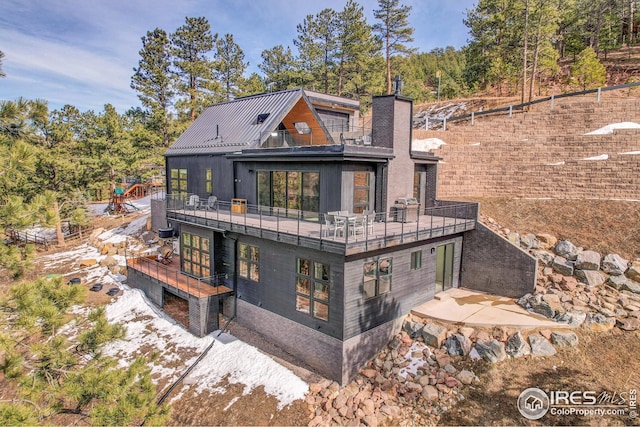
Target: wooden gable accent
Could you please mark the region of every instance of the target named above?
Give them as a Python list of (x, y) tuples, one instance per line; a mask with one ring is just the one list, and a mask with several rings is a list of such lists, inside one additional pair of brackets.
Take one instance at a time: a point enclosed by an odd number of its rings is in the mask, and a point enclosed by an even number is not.
[[(300, 98), (292, 109), (291, 109), (282, 122), (288, 132), (294, 135), (297, 135), (296, 140), (304, 142), (308, 145), (327, 145), (335, 143), (329, 138), (304, 99)], [(309, 134), (299, 135), (294, 123), (298, 122), (306, 122), (311, 129), (311, 133)]]

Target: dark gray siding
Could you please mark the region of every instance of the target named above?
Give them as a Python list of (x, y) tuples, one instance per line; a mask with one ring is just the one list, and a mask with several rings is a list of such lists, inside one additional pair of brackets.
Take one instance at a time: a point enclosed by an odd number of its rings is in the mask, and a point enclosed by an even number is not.
[(167, 188), (170, 188), (170, 170), (176, 168), (186, 168), (188, 172), (187, 185), (189, 193), (197, 194), (202, 196), (206, 195), (206, 169), (211, 167), (213, 176), (213, 195), (217, 196), (219, 200), (229, 200), (234, 197), (233, 188), (234, 188), (233, 167), (233, 163), (223, 155), (203, 155), (199, 156), (179, 156), (166, 158), (167, 168)]
[(537, 260), (485, 226), (478, 222), (475, 229), (464, 234), (464, 244), (462, 264), (462, 279), (465, 287), (475, 290), (517, 298), (527, 293), (534, 291), (536, 282), (537, 270)]
[[(370, 257), (349, 262), (345, 264), (344, 273), (345, 292), (344, 301), (345, 306), (344, 333), (345, 340), (393, 320), (410, 312), (412, 308), (433, 298), (435, 291), (436, 263), (436, 250), (432, 253), (431, 249), (447, 243), (454, 243), (454, 266), (453, 285), (458, 287), (459, 281), (460, 262), (462, 251), (462, 236), (429, 242), (422, 245), (382, 252)], [(365, 262), (382, 258), (392, 258), (392, 279), (391, 292), (366, 300), (363, 291), (363, 275)], [(411, 270), (411, 253), (418, 250), (422, 251), (422, 268), (417, 270)]]
[[(238, 242), (256, 246), (260, 249), (260, 283), (251, 282), (243, 278), (237, 277), (237, 298), (251, 304), (295, 321), (303, 325), (338, 339), (342, 339), (343, 307), (343, 264), (344, 260), (341, 256), (313, 250), (301, 247), (245, 236), (238, 236)], [(300, 257), (330, 265), (329, 321), (321, 320), (296, 310), (296, 291), (295, 287), (296, 273), (296, 257)]]

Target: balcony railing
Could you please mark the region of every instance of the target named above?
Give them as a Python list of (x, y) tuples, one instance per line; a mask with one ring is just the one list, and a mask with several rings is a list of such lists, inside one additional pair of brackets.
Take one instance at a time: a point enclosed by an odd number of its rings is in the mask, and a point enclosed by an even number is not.
[(304, 146), (317, 145), (359, 145), (368, 146), (372, 145), (372, 132), (370, 128), (357, 128), (345, 126), (335, 126), (327, 128), (330, 138), (327, 137), (323, 129), (319, 127), (311, 128), (306, 129), (303, 133), (297, 132), (291, 132), (287, 130), (283, 130), (271, 132), (260, 146), (260, 148), (280, 148)]
[(344, 213), (344, 225), (340, 227), (328, 223), (323, 213), (309, 212), (298, 210), (219, 201), (212, 207), (207, 204), (207, 196), (197, 198), (200, 203), (192, 203), (197, 199), (190, 195), (166, 195), (167, 217), (171, 220), (200, 225), (222, 231), (235, 232), (342, 254), (350, 254), (458, 233), (474, 229), (477, 221), (478, 211), (478, 203), (437, 201), (438, 206), (424, 209), (420, 206), (409, 207), (407, 211), (397, 210), (377, 213), (366, 217), (362, 214)]
[(217, 274), (212, 276), (199, 278), (188, 275), (179, 270), (180, 261), (178, 256), (173, 257), (171, 264), (167, 265), (156, 261), (154, 257), (137, 256), (137, 257), (127, 257), (127, 267), (133, 269), (142, 273), (165, 284), (168, 288), (180, 295), (185, 293), (199, 298), (222, 294), (232, 290), (224, 285), (228, 279), (228, 275), (224, 274)]

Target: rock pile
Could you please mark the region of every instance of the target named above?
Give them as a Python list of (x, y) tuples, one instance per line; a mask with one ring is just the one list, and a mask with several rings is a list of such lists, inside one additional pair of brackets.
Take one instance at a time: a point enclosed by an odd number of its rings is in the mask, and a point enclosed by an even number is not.
[(583, 325), (592, 330), (605, 331), (617, 326), (624, 330), (636, 330), (640, 328), (640, 259), (629, 261), (616, 254), (608, 254), (603, 256), (597, 252), (577, 247), (568, 240), (558, 241), (555, 237), (548, 234), (535, 235), (531, 234), (523, 235), (501, 228), (490, 218), (483, 218), (483, 222), (538, 259), (539, 263), (538, 283), (534, 292), (519, 299), (518, 303), (529, 310), (554, 320), (574, 326)]

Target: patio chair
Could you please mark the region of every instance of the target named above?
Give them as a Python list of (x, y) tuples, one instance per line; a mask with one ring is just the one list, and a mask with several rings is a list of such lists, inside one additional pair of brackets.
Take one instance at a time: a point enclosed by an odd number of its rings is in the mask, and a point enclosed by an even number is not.
[(367, 210), (362, 214), (364, 215), (363, 220), (363, 226), (366, 227), (368, 235), (369, 234), (373, 234), (374, 223), (376, 215), (375, 211), (373, 210)]
[(209, 196), (206, 203), (205, 208), (205, 209), (210, 210), (217, 210), (217, 196)]
[(331, 232), (333, 231), (335, 224), (334, 215), (330, 213), (323, 213), (322, 216), (323, 222), (321, 223), (325, 226), (323, 232), (324, 237), (328, 237)]
[(172, 262), (172, 258), (174, 254), (174, 250), (171, 246), (171, 248), (167, 247), (163, 247), (160, 254), (158, 254), (157, 261), (165, 265), (166, 265)]
[(343, 237), (346, 225), (346, 218), (342, 217), (336, 217), (338, 216), (334, 217), (334, 224), (333, 228), (334, 232), (334, 239), (336, 239), (338, 235), (338, 231), (339, 232), (341, 237), (342, 235)]
[(191, 195), (185, 204), (185, 208), (197, 209), (198, 208), (200, 203), (199, 196), (197, 195)]

